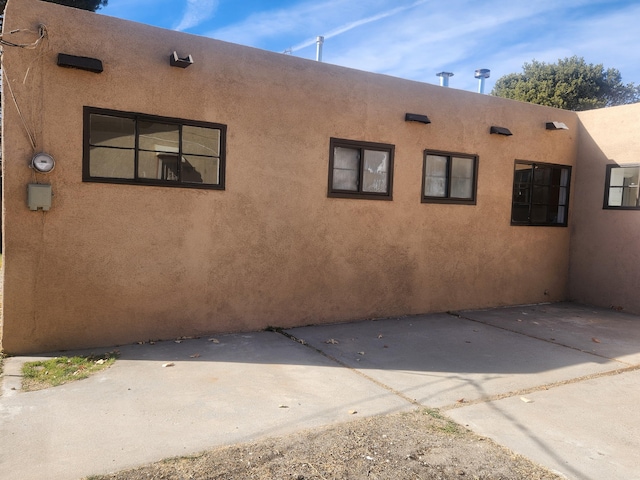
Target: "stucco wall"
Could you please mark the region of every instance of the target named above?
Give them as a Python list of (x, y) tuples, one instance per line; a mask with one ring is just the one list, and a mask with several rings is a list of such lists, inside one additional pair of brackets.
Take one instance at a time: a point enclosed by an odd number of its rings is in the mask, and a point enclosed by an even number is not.
[(640, 210), (621, 210), (603, 209), (603, 200), (605, 188), (606, 164), (640, 164), (640, 103), (578, 113), (581, 125), (579, 140), (578, 162), (573, 212), (575, 234), (572, 240), (570, 287), (570, 297), (578, 301), (606, 307), (622, 308), (626, 311), (640, 313), (640, 243)]
[[(575, 165), (578, 118), (572, 113), (363, 72), (142, 25), (33, 0), (9, 1), (4, 31), (47, 25), (48, 38), (38, 50), (4, 48), (4, 262), (3, 349), (13, 353), (102, 345), (225, 331), (235, 331), (492, 306), (562, 300), (567, 296), (569, 228), (510, 226), (514, 159)], [(219, 191), (91, 183), (82, 183), (83, 105), (227, 124), (226, 190)], [(395, 144), (393, 201), (327, 198), (329, 137)], [(476, 206), (420, 203), (424, 148), (480, 155)], [(33, 153), (13, 101), (8, 98), (6, 81), (10, 81), (23, 117), (36, 136), (37, 148), (56, 157), (55, 171), (41, 176), (26, 168)], [(50, 212), (30, 212), (26, 204), (26, 189), (29, 182), (51, 183), (55, 194)], [(106, 71), (100, 74), (56, 67), (58, 52), (102, 59)], [(169, 67), (168, 56), (173, 51), (192, 55), (196, 63), (185, 70)], [(428, 114), (431, 125), (403, 121), (405, 112)], [(569, 131), (545, 131), (545, 121), (565, 121)], [(508, 127), (514, 136), (488, 135), (491, 124)], [(15, 34), (31, 42), (36, 34)]]

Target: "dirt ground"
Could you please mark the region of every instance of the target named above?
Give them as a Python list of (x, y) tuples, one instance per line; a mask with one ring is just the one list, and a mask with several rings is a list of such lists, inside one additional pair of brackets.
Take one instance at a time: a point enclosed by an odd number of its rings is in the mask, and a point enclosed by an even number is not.
[(313, 480), (372, 479), (398, 480), (433, 479), (551, 480), (563, 478), (496, 444), (490, 440), (478, 436), (448, 419), (437, 410), (419, 409), (412, 412), (357, 419), (346, 423), (245, 444), (222, 447), (193, 456), (169, 459), (145, 466), (104, 476), (91, 476), (89, 480), (116, 480), (251, 479)]

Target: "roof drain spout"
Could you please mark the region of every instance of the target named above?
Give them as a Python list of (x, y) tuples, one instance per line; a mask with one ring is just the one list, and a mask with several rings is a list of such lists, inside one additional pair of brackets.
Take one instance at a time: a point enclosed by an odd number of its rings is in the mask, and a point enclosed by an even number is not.
[(322, 62), (322, 52), (323, 48), (324, 38), (323, 36), (317, 36), (316, 41), (316, 47), (317, 45), (316, 54), (316, 61), (321, 62)]

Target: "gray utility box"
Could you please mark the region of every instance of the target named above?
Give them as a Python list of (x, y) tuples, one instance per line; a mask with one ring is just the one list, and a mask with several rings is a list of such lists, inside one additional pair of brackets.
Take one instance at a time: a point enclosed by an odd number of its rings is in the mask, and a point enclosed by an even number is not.
[(35, 211), (40, 208), (46, 212), (50, 209), (52, 202), (52, 189), (51, 185), (43, 184), (28, 184), (28, 206), (30, 210)]

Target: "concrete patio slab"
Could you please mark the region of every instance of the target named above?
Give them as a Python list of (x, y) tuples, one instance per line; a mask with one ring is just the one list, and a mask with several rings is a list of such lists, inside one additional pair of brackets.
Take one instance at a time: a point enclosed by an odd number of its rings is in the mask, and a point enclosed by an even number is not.
[(458, 312), (463, 317), (547, 341), (629, 364), (640, 364), (640, 321), (638, 316), (617, 311), (569, 303), (547, 304)]
[[(640, 410), (636, 407), (640, 382), (640, 317), (609, 310), (569, 304), (557, 304), (417, 316), (343, 324), (290, 329), (283, 332), (262, 332), (117, 347), (122, 355), (114, 366), (86, 380), (36, 392), (20, 392), (20, 364), (38, 357), (6, 358), (0, 400), (0, 470), (4, 480), (70, 479), (114, 471), (172, 456), (188, 454), (223, 444), (232, 444), (353, 419), (352, 410), (366, 416), (413, 409), (417, 405), (443, 408), (454, 420), (572, 479), (640, 479), (637, 467), (640, 463)], [(66, 352), (70, 355), (92, 352)]]
[(448, 314), (438, 314), (344, 324), (290, 329), (287, 333), (306, 342), (347, 366), (356, 369), (374, 380), (390, 387), (422, 405), (442, 407), (516, 393), (521, 390), (530, 389), (627, 367), (627, 364), (527, 336)]
[(631, 480), (640, 480), (640, 415), (638, 411), (638, 393), (640, 389), (640, 371), (636, 370), (617, 375), (597, 378), (527, 394), (525, 398), (529, 403), (525, 403), (520, 396), (462, 407), (446, 412), (450, 417), (481, 435), (489, 437), (499, 443), (573, 479), (580, 480), (618, 479)]
[[(348, 412), (355, 410), (358, 416), (369, 416), (415, 408), (410, 403), (308, 348), (274, 332), (260, 332), (250, 334), (217, 336), (217, 343), (203, 339), (119, 347), (121, 356), (112, 367), (89, 379), (49, 389), (27, 393), (10, 390), (0, 400), (0, 470), (5, 480), (67, 480), (134, 466), (172, 456), (194, 453), (213, 446), (238, 443), (262, 437), (279, 435), (305, 428), (347, 421), (356, 417)], [(5, 371), (8, 376), (15, 375), (20, 363), (34, 358), (8, 358)], [(84, 352), (66, 352), (70, 355)]]

